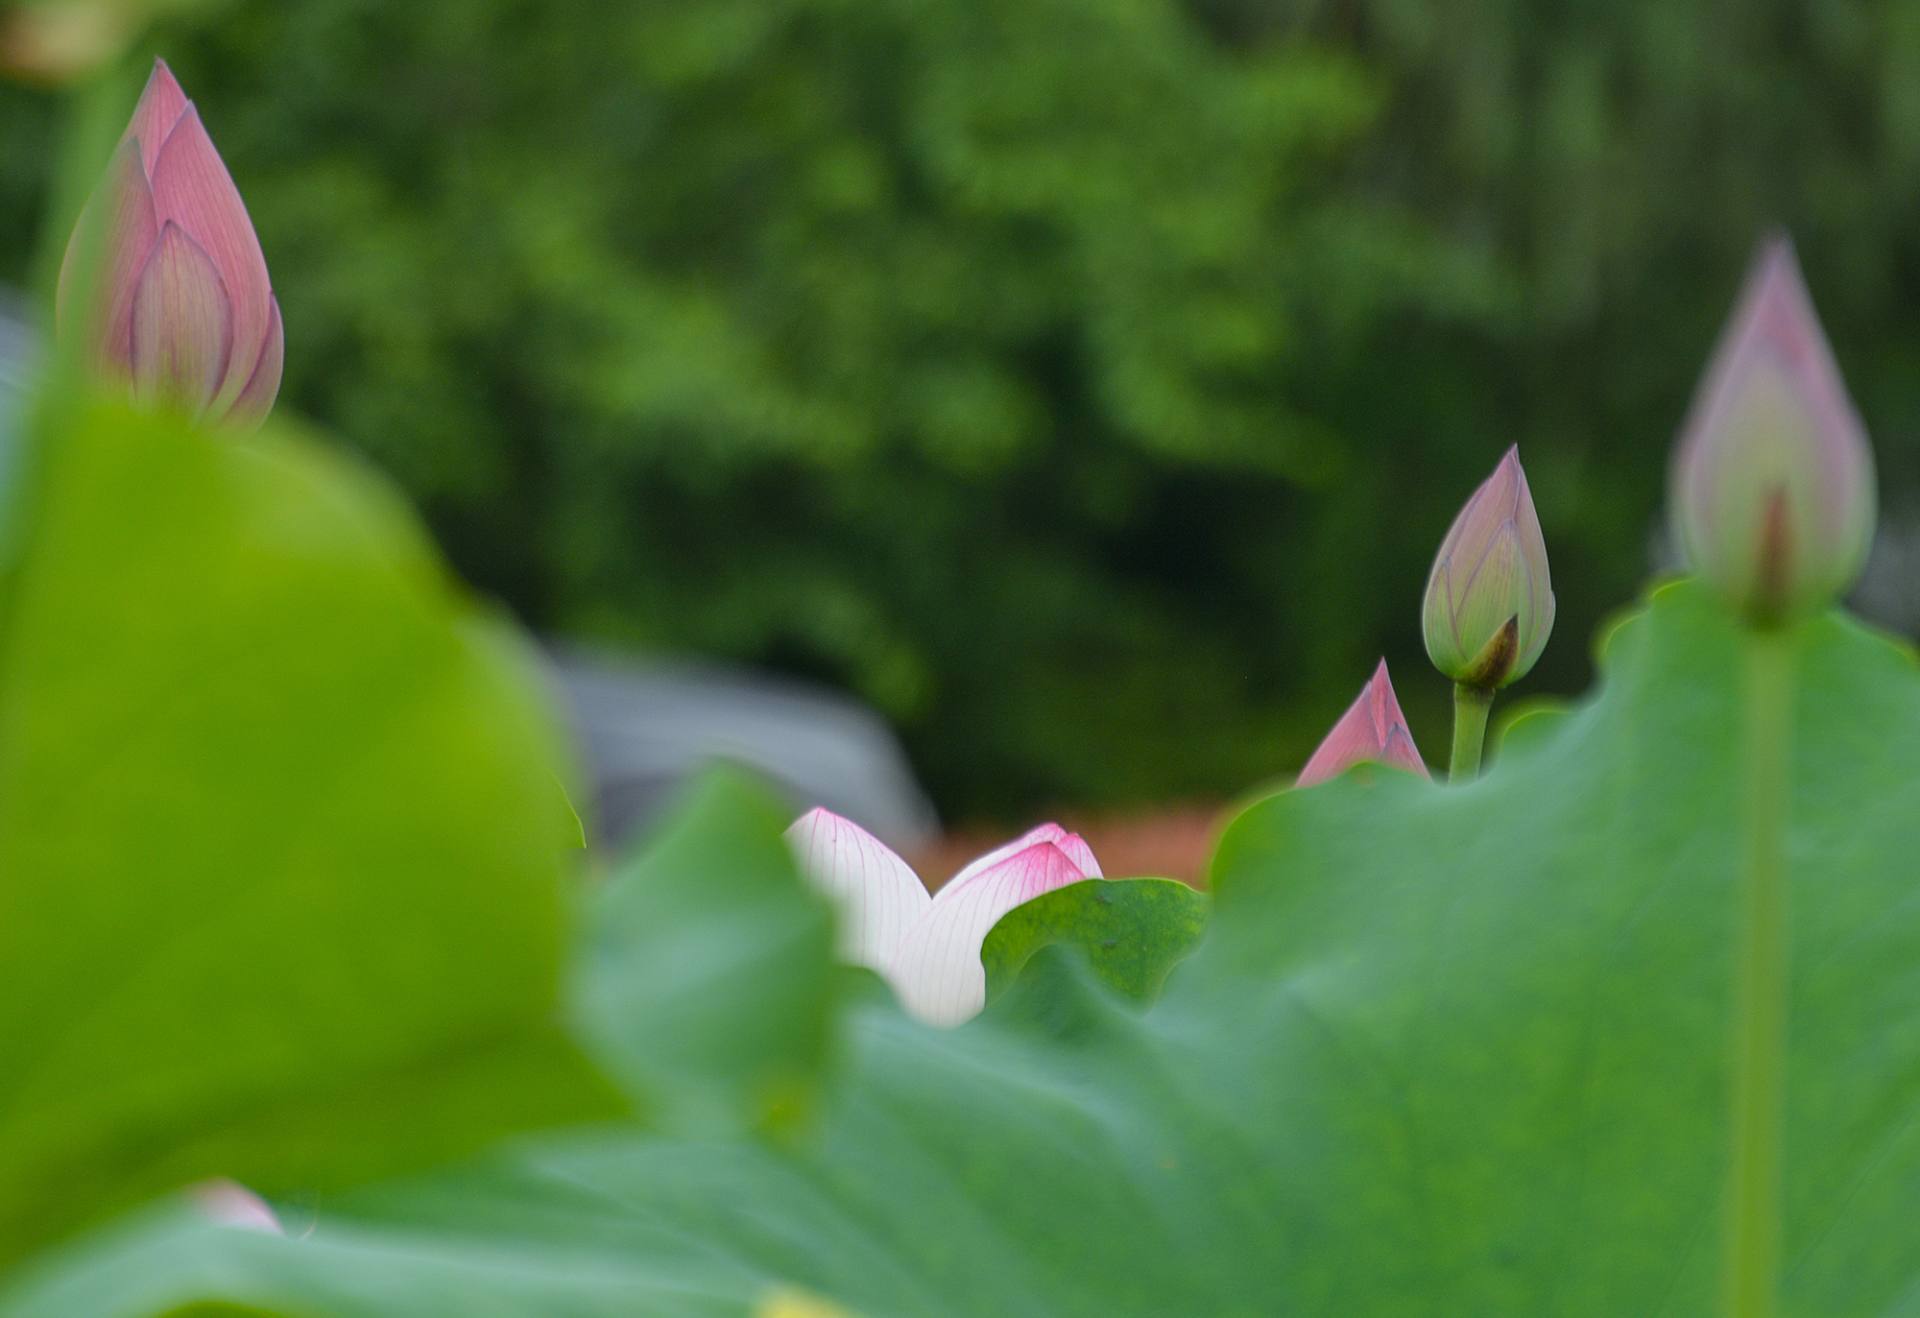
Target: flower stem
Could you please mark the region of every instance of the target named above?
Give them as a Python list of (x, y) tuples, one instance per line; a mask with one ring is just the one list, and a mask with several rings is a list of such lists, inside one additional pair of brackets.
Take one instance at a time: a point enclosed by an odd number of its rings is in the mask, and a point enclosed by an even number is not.
[(1466, 782), (1478, 776), (1489, 712), (1494, 698), (1493, 690), (1456, 682), (1454, 689), (1454, 724), (1449, 777), (1452, 782)]
[(1727, 1190), (1722, 1279), (1723, 1313), (1729, 1318), (1772, 1318), (1777, 1309), (1780, 1238), (1786, 1038), (1788, 1007), (1788, 878), (1785, 860), (1795, 669), (1792, 634), (1771, 628), (1753, 633), (1748, 646), (1745, 699), (1746, 775), (1732, 1026), (1731, 1155)]

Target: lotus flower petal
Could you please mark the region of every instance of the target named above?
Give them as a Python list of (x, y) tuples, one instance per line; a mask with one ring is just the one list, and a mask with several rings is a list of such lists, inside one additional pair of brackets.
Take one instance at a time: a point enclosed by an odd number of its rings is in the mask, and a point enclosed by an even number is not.
[(238, 427), (247, 428), (259, 425), (271, 409), (280, 388), (284, 359), (284, 335), (277, 299), (272, 299), (267, 339), (252, 378), (234, 401), (229, 417)]
[(1422, 779), (1430, 779), (1430, 774), (1413, 741), (1410, 731), (1404, 726), (1396, 726), (1389, 730), (1379, 757), (1380, 762), (1417, 773)]
[(159, 151), (150, 177), (155, 209), (160, 224), (176, 223), (194, 238), (211, 259), (225, 283), (232, 308), (232, 361), (214, 400), (213, 410), (222, 412), (251, 380), (267, 343), (274, 302), (264, 257), (241, 196), (203, 127), (197, 110), (190, 103)]
[(1032, 829), (1018, 838), (975, 859), (954, 875), (942, 890), (953, 888), (1024, 850), (1041, 842), (1053, 843), (1081, 868), (1083, 877), (1104, 877), (1089, 846), (1078, 835), (1070, 833), (1056, 822), (1046, 822)]
[(164, 60), (157, 59), (122, 141), (138, 142), (143, 171), (150, 176), (161, 148), (189, 106), (189, 101)]
[(1414, 743), (1392, 686), (1385, 661), (1381, 661), (1369, 682), (1312, 755), (1295, 782), (1298, 787), (1308, 787), (1335, 777), (1356, 763), (1371, 761), (1385, 763), (1416, 773), (1424, 779), (1430, 775)]
[(984, 1001), (985, 980), (979, 954), (986, 935), (1006, 911), (1054, 887), (1102, 875), (1100, 868), (1085, 840), (1053, 823), (1045, 824), (969, 864), (932, 898), (910, 868), (890, 849), (859, 826), (824, 809), (814, 809), (795, 822), (786, 835), (804, 873), (836, 902), (842, 914), (840, 954), (847, 960), (877, 969), (890, 981), (908, 1012), (937, 1024), (956, 1024), (976, 1013)]
[(1104, 875), (1090, 847), (1080, 835), (1072, 833), (1065, 833), (1051, 840), (1080, 871), (1083, 878), (1100, 878)]
[(1053, 842), (1066, 835), (1066, 830), (1054, 822), (1047, 822), (1033, 828), (1017, 838), (974, 859), (948, 879), (942, 890), (955, 887), (972, 877), (998, 865), (1012, 856), (1030, 847), (1043, 842)]
[[(63, 333), (89, 327), (95, 333), (95, 364), (124, 373), (130, 364), (132, 309), (137, 283), (160, 233), (153, 198), (135, 144), (126, 143), (117, 151), (106, 177), (86, 203), (62, 261), (56, 300), (57, 317)], [(74, 304), (78, 263), (84, 257), (101, 263), (93, 281), (102, 300), (101, 324), (90, 327), (77, 325), (79, 310)]]
[(135, 289), (132, 322), (132, 372), (137, 396), (166, 398), (190, 407), (203, 404), (226, 371), (232, 344), (231, 314), (224, 282), (207, 254), (176, 223), (166, 223)]
[(1521, 617), (1528, 607), (1524, 565), (1515, 524), (1510, 520), (1503, 522), (1479, 552), (1478, 560), (1466, 578), (1456, 584), (1456, 604), (1452, 622), (1453, 631), (1465, 647), (1468, 638), (1480, 638), (1481, 647), (1511, 619)]
[(887, 974), (906, 1011), (929, 1024), (955, 1026), (976, 1015), (985, 1002), (985, 975), (980, 953), (987, 934), (1006, 912), (1042, 894), (1089, 877), (1065, 850), (1051, 841), (1039, 841), (945, 886), (897, 947)]
[(1502, 525), (1514, 516), (1524, 476), (1517, 459), (1517, 446), (1512, 446), (1459, 512), (1449, 531), (1447, 542), (1449, 556), (1463, 564), (1473, 564), (1483, 558), (1499, 533)]
[(886, 973), (892, 953), (904, 935), (932, 903), (924, 884), (897, 854), (863, 828), (825, 809), (817, 808), (804, 815), (790, 827), (786, 836), (804, 874), (834, 901), (840, 913), (839, 952), (844, 960)]
[(1079, 868), (1082, 877), (1093, 878), (1104, 877), (1098, 862), (1089, 846), (1081, 836), (1070, 832), (1056, 822), (1049, 821), (1038, 826), (1010, 842), (992, 850), (968, 863), (941, 888), (941, 892), (952, 892), (1003, 864), (1008, 859), (1043, 843), (1055, 846)]

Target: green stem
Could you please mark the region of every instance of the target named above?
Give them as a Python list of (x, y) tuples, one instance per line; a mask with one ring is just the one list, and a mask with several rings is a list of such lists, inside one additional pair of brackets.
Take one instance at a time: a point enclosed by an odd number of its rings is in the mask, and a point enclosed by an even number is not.
[(1776, 1312), (1779, 1267), (1789, 940), (1786, 823), (1790, 798), (1791, 727), (1795, 677), (1791, 634), (1771, 629), (1753, 634), (1748, 648), (1745, 701), (1746, 765), (1744, 836), (1735, 963), (1731, 1112), (1732, 1140), (1723, 1259), (1723, 1313), (1729, 1318), (1771, 1318)]
[(1456, 682), (1454, 690), (1454, 725), (1449, 777), (1452, 782), (1466, 782), (1479, 775), (1486, 727), (1494, 695), (1492, 690)]

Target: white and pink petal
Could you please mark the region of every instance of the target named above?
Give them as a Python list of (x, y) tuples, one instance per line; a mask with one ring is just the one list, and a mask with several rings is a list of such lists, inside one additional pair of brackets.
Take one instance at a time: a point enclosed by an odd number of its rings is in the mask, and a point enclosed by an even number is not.
[(839, 953), (845, 960), (884, 973), (900, 940), (932, 904), (925, 886), (904, 861), (876, 837), (848, 819), (818, 807), (805, 814), (788, 829), (787, 838), (806, 877), (833, 900), (840, 915)]
[(1079, 870), (1083, 878), (1099, 878), (1104, 877), (1100, 866), (1089, 845), (1078, 833), (1063, 833), (1060, 837), (1053, 840), (1053, 844), (1060, 849)]
[(971, 861), (949, 880), (945, 887), (953, 888), (1025, 849), (1042, 842), (1054, 843), (1081, 868), (1084, 877), (1102, 877), (1101, 870), (1090, 848), (1080, 836), (1069, 832), (1058, 823), (1050, 821), (1037, 826), (1021, 836)]
[(985, 974), (980, 955), (987, 934), (1008, 911), (1047, 892), (1089, 877), (1075, 859), (1053, 841), (1038, 841), (1002, 858), (986, 869), (965, 871), (965, 881), (955, 880), (937, 894), (928, 909), (900, 941), (886, 975), (909, 1014), (929, 1023), (944, 1026), (959, 1025), (979, 1012), (985, 1001)]

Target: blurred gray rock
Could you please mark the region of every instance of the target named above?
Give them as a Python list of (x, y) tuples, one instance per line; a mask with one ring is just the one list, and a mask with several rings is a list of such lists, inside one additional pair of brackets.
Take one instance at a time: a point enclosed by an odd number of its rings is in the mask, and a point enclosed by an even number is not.
[(1896, 506), (1888, 499), (1883, 504), (1874, 543), (1862, 576), (1849, 601), (1863, 617), (1908, 638), (1920, 633), (1920, 510), (1910, 506)]
[(708, 667), (659, 667), (610, 656), (563, 649), (552, 657), (558, 681), (597, 796), (589, 823), (597, 842), (616, 847), (650, 819), (686, 779), (713, 762), (732, 763), (754, 771), (785, 793), (796, 812), (820, 804), (854, 819), (897, 848), (917, 846), (932, 837), (938, 821), (890, 729), (875, 713), (841, 695), (751, 671)]

